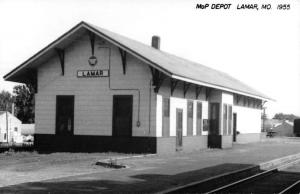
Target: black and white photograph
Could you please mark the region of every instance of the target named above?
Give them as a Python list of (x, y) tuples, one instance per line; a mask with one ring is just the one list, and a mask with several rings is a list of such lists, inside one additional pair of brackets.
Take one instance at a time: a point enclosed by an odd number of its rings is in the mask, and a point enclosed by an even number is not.
[(0, 0), (0, 193), (36, 194), (69, 193), (157, 193), (161, 194), (182, 193), (234, 193), (273, 194), (300, 193), (300, 0), (272, 0), (266, 1), (244, 0), (110, 0)]

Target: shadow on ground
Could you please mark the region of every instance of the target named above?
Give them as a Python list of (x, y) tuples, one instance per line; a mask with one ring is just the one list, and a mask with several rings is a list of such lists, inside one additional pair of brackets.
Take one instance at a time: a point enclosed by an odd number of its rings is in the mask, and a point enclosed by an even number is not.
[[(22, 184), (4, 187), (0, 188), (0, 193), (47, 193), (142, 193), (151, 193), (178, 186), (195, 181), (201, 180), (227, 172), (229, 172), (252, 166), (251, 164), (240, 164), (227, 163), (215, 166), (192, 171), (185, 172), (172, 175), (162, 174), (136, 174), (128, 177), (120, 170), (108, 179), (101, 178), (101, 173), (97, 173), (66, 178), (54, 179), (41, 182), (24, 183)], [(126, 178), (119, 178), (123, 176)]]

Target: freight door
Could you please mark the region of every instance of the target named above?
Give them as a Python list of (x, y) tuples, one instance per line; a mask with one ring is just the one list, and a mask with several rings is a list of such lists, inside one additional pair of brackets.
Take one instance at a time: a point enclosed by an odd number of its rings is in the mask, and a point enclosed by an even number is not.
[(233, 113), (233, 142), (236, 142), (237, 128), (237, 113)]
[(211, 135), (219, 135), (219, 113), (220, 115), (219, 109), (220, 111), (219, 106), (220, 106), (219, 103), (210, 103), (210, 116), (209, 133)]
[(56, 134), (59, 135), (73, 135), (74, 133), (74, 96), (57, 96), (56, 99)]
[(131, 95), (114, 95), (113, 98), (113, 136), (131, 137), (132, 135), (132, 113), (133, 107), (132, 109), (133, 100), (133, 96)]

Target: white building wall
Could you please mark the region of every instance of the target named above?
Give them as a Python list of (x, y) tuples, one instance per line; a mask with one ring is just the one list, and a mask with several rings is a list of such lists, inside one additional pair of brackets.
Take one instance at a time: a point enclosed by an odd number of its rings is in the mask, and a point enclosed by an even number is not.
[[(221, 111), (221, 120), (220, 124), (222, 131), (221, 129), (220, 134), (224, 135), (223, 132), (224, 134), (223, 128), (224, 128), (223, 124), (224, 126), (223, 119), (224, 119), (223, 116), (223, 108), (224, 110), (223, 104), (232, 105), (233, 105), (233, 94), (225, 92), (222, 92), (222, 103), (220, 107)], [(229, 125), (229, 121), (227, 121), (227, 133), (228, 131)], [(233, 127), (233, 120), (231, 120), (231, 127)], [(227, 109), (227, 114), (229, 114), (228, 107)], [(234, 130), (231, 130), (231, 134), (232, 132)], [(233, 118), (232, 116), (231, 118)], [(228, 117), (229, 119), (229, 116)]]
[(233, 106), (233, 112), (236, 113), (237, 113), (237, 132), (238, 130), (241, 134), (250, 133), (260, 133), (261, 131), (261, 110), (259, 109), (250, 108), (239, 106)]
[(4, 140), (4, 135), (6, 132), (6, 116), (7, 115), (4, 114), (0, 115), (0, 142), (4, 142), (7, 140)]
[[(21, 128), (21, 121), (14, 116), (10, 113), (7, 114), (8, 117), (6, 121), (6, 113), (5, 113), (0, 116), (0, 142), (7, 142), (7, 139), (4, 139), (4, 134), (6, 134), (8, 139), (8, 142), (22, 143)], [(6, 123), (7, 121), (8, 126), (6, 128)], [(8, 130), (8, 134), (7, 134), (7, 129)]]
[(162, 102), (163, 100), (162, 95), (156, 95), (156, 136), (158, 137), (162, 137), (162, 113), (163, 115), (162, 110)]
[(230, 93), (228, 93), (222, 92), (222, 103), (224, 103), (232, 105), (233, 103), (233, 95)]
[(197, 135), (197, 102), (201, 102), (202, 104), (202, 135), (208, 135), (208, 131), (203, 131), (203, 119), (208, 119), (208, 101), (198, 100), (194, 100), (193, 103), (194, 101), (193, 111), (194, 115), (193, 113), (193, 134), (194, 136)]
[[(50, 60), (46, 62), (38, 68), (38, 92), (36, 95), (36, 134), (55, 134), (56, 106), (56, 95), (75, 95), (74, 108), (74, 135), (112, 135), (112, 119), (113, 95), (122, 94), (133, 95), (133, 113), (132, 132), (133, 136), (155, 136), (155, 129), (156, 121), (154, 117), (156, 113), (155, 107), (156, 97), (150, 84), (151, 74), (148, 65), (142, 62), (129, 54), (127, 54), (127, 63), (126, 74), (124, 75), (119, 51), (117, 47), (109, 43), (104, 43), (97, 37), (95, 43), (95, 55), (98, 60), (98, 64), (93, 67), (88, 64), (88, 59), (91, 55), (90, 41), (88, 36), (85, 35), (74, 42), (65, 49), (65, 75), (61, 76), (61, 69), (58, 57), (55, 54)], [(109, 77), (93, 78), (77, 78), (77, 70), (109, 69), (110, 62), (110, 81), (111, 89), (140, 89), (140, 127), (137, 126), (138, 114), (138, 101), (139, 95), (137, 90), (109, 90)], [(149, 117), (151, 121), (149, 124)]]
[[(193, 103), (193, 136), (197, 135), (196, 134), (196, 128), (197, 106), (197, 101), (202, 103), (202, 119), (208, 119), (208, 101), (205, 100), (205, 91), (202, 89), (197, 100), (195, 97), (195, 86), (191, 85), (184, 98), (183, 93), (183, 85), (180, 81), (177, 85), (171, 97), (170, 80), (166, 79), (163, 83), (159, 90), (159, 94), (157, 96), (156, 109), (156, 113), (157, 137), (161, 137), (162, 133), (162, 97), (170, 98), (170, 132), (170, 136), (176, 136), (176, 108), (184, 107), (183, 117), (184, 119), (183, 124), (185, 128), (183, 130), (183, 135), (186, 136), (187, 132), (187, 101), (192, 99)], [(202, 130), (202, 135), (207, 135), (208, 132), (203, 132)], [(173, 98), (172, 103), (171, 102)], [(172, 118), (171, 116), (172, 113)]]
[(176, 136), (176, 109), (179, 108), (183, 110), (183, 136), (186, 136), (187, 134), (187, 100), (185, 99), (173, 97), (171, 97), (170, 100), (170, 136)]

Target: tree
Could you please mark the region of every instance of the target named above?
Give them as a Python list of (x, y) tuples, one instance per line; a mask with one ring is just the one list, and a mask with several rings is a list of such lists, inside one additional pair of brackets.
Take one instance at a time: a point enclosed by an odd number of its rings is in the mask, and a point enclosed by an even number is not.
[(31, 85), (25, 86), (27, 85), (18, 85), (14, 87), (13, 92), (15, 95), (16, 117), (17, 116), (22, 122), (23, 123), (34, 123), (34, 90), (32, 86)]
[(12, 105), (14, 101), (14, 97), (10, 92), (2, 90), (0, 94), (0, 111), (7, 111), (12, 112)]
[(277, 113), (276, 113), (273, 118), (273, 119), (284, 120), (288, 120), (292, 122), (296, 119), (300, 117), (298, 117), (292, 114)]

